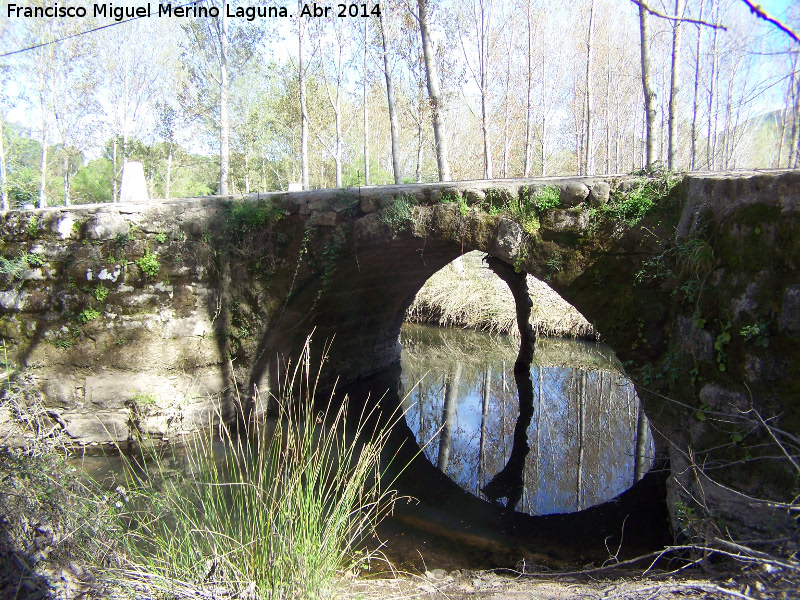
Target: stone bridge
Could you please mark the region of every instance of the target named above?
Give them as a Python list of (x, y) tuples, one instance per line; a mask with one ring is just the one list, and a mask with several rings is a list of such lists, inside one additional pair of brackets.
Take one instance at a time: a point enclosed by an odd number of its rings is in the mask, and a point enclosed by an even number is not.
[[(484, 181), (281, 193), (240, 198), (208, 198), (52, 208), (0, 213), (1, 253), (0, 331), (11, 369), (19, 369), (41, 389), (45, 416), (80, 443), (127, 439), (134, 429), (159, 437), (192, 429), (213, 420), (212, 398), (220, 399), (223, 416), (229, 416), (234, 384), (245, 397), (257, 386), (262, 399), (277, 390), (288, 359), (296, 360), (308, 335), (313, 332), (315, 355), (328, 348), (322, 382), (351, 381), (374, 373), (399, 359), (398, 333), (406, 308), (427, 278), (461, 253), (480, 249), (546, 281), (593, 324), (629, 369), (664, 448), (667, 437), (700, 453), (723, 444), (734, 458), (744, 429), (710, 425), (706, 415), (757, 408), (785, 431), (800, 431), (798, 396), (800, 376), (800, 172), (692, 174), (670, 189), (662, 178), (644, 181), (629, 177)], [(782, 485), (791, 485), (789, 472), (763, 470)], [(753, 491), (766, 482), (754, 474)]]

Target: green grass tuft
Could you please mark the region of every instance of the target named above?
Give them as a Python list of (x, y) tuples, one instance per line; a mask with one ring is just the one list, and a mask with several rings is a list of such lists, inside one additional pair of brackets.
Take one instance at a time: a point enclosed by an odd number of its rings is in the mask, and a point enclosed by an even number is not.
[(308, 374), (308, 344), (302, 361), (285, 388), (297, 391), (279, 401), (280, 417), (273, 429), (268, 422), (256, 422), (238, 435), (221, 425), (225, 454), (220, 457), (214, 431), (195, 435), (187, 444), (186, 475), (178, 476), (154, 455), (130, 465), (130, 478), (126, 485), (133, 509), (119, 521), (120, 539), (132, 564), (152, 585), (166, 593), (175, 588), (206, 587), (259, 598), (319, 598), (332, 596), (343, 578), (359, 569), (371, 554), (357, 546), (375, 527), (393, 504), (393, 494), (382, 490), (380, 456), (388, 429), (367, 430), (370, 417), (364, 414), (357, 431), (346, 430), (347, 404), (318, 413), (314, 409), (314, 378)]

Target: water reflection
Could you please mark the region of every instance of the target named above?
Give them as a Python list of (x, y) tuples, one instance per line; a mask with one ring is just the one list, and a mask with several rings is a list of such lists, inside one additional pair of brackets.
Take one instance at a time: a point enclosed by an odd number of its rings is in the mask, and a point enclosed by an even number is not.
[(520, 408), (512, 371), (518, 344), (512, 340), (478, 333), (417, 326), (403, 326), (402, 387), (406, 394), (407, 422), (431, 462), (468, 492), (492, 502), (503, 498), (506, 505), (532, 515), (574, 512), (609, 501), (631, 487), (652, 466), (654, 453), (652, 436), (631, 382), (625, 378), (609, 348), (595, 344), (561, 340), (539, 340), (529, 378), (533, 385), (533, 406)]

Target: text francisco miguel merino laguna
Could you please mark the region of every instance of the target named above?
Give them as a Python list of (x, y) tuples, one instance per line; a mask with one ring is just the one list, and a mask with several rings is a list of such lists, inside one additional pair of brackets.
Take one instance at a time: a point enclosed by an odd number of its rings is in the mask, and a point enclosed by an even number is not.
[[(219, 17), (220, 11), (216, 6), (206, 6), (193, 3), (189, 5), (174, 6), (170, 3), (158, 4), (155, 12), (150, 5), (149, 1), (145, 6), (130, 7), (122, 6), (115, 6), (111, 3), (93, 4), (89, 8), (82, 6), (61, 6), (57, 4), (31, 7), (27, 6), (21, 6), (11, 3), (7, 5), (7, 18), (15, 17), (38, 18), (59, 18), (86, 17), (90, 15), (95, 18), (113, 18), (116, 22), (128, 18), (157, 16), (161, 17)], [(250, 21), (257, 17), (290, 17), (285, 6), (262, 6), (232, 7), (226, 2), (226, 17), (235, 18), (245, 18)]]

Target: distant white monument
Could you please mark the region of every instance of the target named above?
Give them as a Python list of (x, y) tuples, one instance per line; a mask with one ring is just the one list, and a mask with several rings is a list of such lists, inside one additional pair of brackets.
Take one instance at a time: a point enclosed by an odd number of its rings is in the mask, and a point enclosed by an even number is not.
[(142, 163), (137, 161), (127, 161), (123, 168), (122, 179), (120, 193), (120, 202), (141, 202), (149, 200), (144, 172)]
[(289, 192), (293, 192), (302, 191), (302, 183), (296, 182), (290, 182), (288, 185), (288, 190)]

